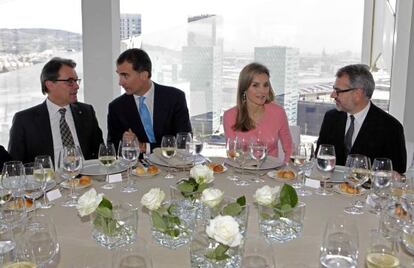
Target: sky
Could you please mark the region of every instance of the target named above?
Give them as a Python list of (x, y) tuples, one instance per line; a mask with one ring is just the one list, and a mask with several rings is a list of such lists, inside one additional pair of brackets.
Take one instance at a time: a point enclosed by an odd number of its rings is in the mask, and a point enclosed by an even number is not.
[[(186, 17), (202, 14), (214, 14), (223, 16), (223, 35), (225, 39), (225, 49), (235, 46), (248, 47), (255, 45), (262, 45), (275, 44), (298, 47), (303, 51), (320, 51), (324, 49), (328, 52), (335, 50), (349, 50), (358, 52), (361, 48), (362, 32), (363, 0), (357, 0), (243, 0), (210, 0), (206, 1), (196, 0), (120, 0), (121, 13), (142, 13), (142, 24), (143, 34), (154, 35), (167, 32), (186, 26)], [(81, 33), (82, 29), (81, 14), (81, 0), (0, 0), (0, 28), (52, 28)]]

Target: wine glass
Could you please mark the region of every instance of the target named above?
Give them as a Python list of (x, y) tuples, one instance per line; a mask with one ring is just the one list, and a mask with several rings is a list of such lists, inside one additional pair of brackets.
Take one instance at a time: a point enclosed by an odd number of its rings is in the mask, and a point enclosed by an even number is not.
[[(256, 161), (257, 162), (256, 167), (257, 171), (258, 170), (264, 162), (266, 158), (267, 154), (267, 144), (263, 141), (259, 139), (255, 139), (250, 143), (249, 150), (250, 157)], [(264, 180), (260, 178), (260, 177), (257, 173), (256, 177), (255, 177), (251, 179), (252, 181), (257, 183), (264, 182)]]
[(241, 186), (246, 186), (250, 185), (250, 183), (244, 180), (243, 181), (244, 171), (244, 167), (247, 160), (249, 150), (248, 146), (248, 142), (243, 138), (238, 137), (235, 142), (236, 144), (236, 160), (238, 163), (241, 170), (241, 175), (240, 180), (235, 181), (235, 184)]
[(139, 143), (137, 139), (136, 138), (132, 139), (125, 138), (120, 141), (119, 148), (119, 157), (127, 161), (128, 163), (127, 177), (126, 182), (122, 189), (121, 188), (121, 192), (131, 193), (132, 192), (136, 192), (138, 189), (130, 179), (131, 168), (136, 162), (138, 158), (140, 150), (139, 149)]
[(393, 170), (392, 163), (391, 159), (385, 158), (375, 158), (372, 165), (372, 191), (377, 198), (372, 198), (377, 201), (374, 208), (377, 213), (381, 212), (382, 208), (382, 204), (386, 201), (390, 194), (391, 183), (393, 176)]
[[(357, 154), (351, 154), (347, 156), (346, 165), (347, 169), (345, 173), (345, 181), (354, 188), (353, 194), (355, 199), (357, 192), (358, 187), (370, 180), (371, 175), (370, 166), (370, 162), (369, 158), (363, 155)], [(344, 212), (350, 214), (357, 214), (355, 215), (363, 214), (362, 207), (364, 206), (362, 202), (353, 202), (352, 206), (344, 208)]]
[(69, 196), (69, 200), (63, 203), (62, 206), (69, 207), (75, 207), (77, 204), (77, 200), (78, 196), (75, 192), (75, 187), (76, 183), (75, 178), (79, 175), (83, 165), (83, 159), (80, 147), (78, 146), (65, 146), (61, 151), (59, 155), (58, 166), (59, 171), (60, 171), (63, 178), (70, 181), (71, 190)]
[(41, 189), (43, 193), (43, 203), (40, 207), (44, 209), (46, 209), (52, 207), (52, 204), (48, 202), (46, 191), (49, 185), (54, 181), (55, 173), (52, 161), (50, 156), (46, 155), (40, 155), (42, 156), (37, 156), (35, 157), (33, 174), (35, 179), (39, 182), (41, 183)]
[(333, 173), (335, 166), (336, 160), (335, 149), (333, 145), (325, 144), (321, 144), (319, 148), (319, 150), (317, 154), (317, 167), (320, 172), (321, 172), (323, 183), (324, 181), (323, 188), (319, 188), (316, 192), (317, 194), (326, 196), (327, 195), (332, 195), (332, 192), (328, 192), (326, 189), (326, 183), (327, 181)]
[(370, 243), (369, 247), (367, 251), (366, 259), (366, 266), (369, 267), (400, 267), (400, 262), (397, 256), (398, 246), (392, 240), (385, 238), (379, 230), (373, 229), (370, 232)]
[(291, 163), (298, 168), (298, 172), (297, 181), (292, 186), (298, 189), (297, 194), (301, 196), (308, 196), (313, 194), (304, 188), (306, 179), (305, 173), (309, 171), (313, 168), (313, 164), (312, 160), (313, 156), (313, 143), (301, 143), (294, 147), (291, 158)]
[(201, 137), (199, 136), (194, 135), (191, 145), (192, 147), (193, 145), (193, 150), (195, 154), (195, 158), (194, 162), (197, 163), (204, 161), (204, 160), (200, 155), (203, 149), (204, 145), (204, 143)]
[(121, 268), (152, 268), (152, 262), (151, 253), (149, 249), (146, 241), (142, 238), (141, 238), (131, 244), (121, 247), (114, 250), (112, 258), (112, 267)]
[(32, 249), (38, 267), (47, 267), (48, 264), (52, 262), (59, 251), (59, 244), (57, 240), (56, 228), (53, 222), (46, 214), (37, 213), (30, 216), (26, 225), (24, 235)]
[(167, 179), (171, 179), (175, 177), (173, 176), (175, 175), (171, 174), (170, 165), (170, 159), (175, 156), (176, 152), (177, 145), (175, 136), (170, 135), (166, 135), (162, 137), (161, 146), (161, 148), (162, 156), (166, 158), (167, 159), (168, 169), (168, 174), (164, 177)]
[[(236, 160), (237, 155), (236, 146), (237, 148), (236, 144), (237, 138), (227, 138), (226, 143), (226, 150), (227, 158), (229, 159), (234, 163)], [(234, 173), (234, 169), (231, 170), (233, 170), (233, 174), (232, 175), (228, 175), (227, 178), (228, 179), (232, 181), (239, 181), (240, 179), (240, 177), (236, 176)]]
[(103, 143), (101, 143), (99, 147), (98, 158), (101, 164), (105, 167), (106, 173), (106, 182), (107, 183), (102, 186), (103, 189), (113, 189), (114, 185), (111, 183), (109, 183), (109, 179), (108, 168), (113, 165), (116, 161), (116, 154), (115, 147), (113, 143), (108, 142), (107, 144)]
[(328, 220), (324, 232), (322, 245), (320, 251), (320, 263), (322, 267), (349, 267), (355, 268), (358, 264), (358, 249), (359, 245), (358, 230), (355, 223), (342, 217), (335, 217)]
[(36, 180), (34, 176), (34, 163), (33, 162), (24, 164), (25, 173), (26, 179), (25, 194), (25, 198), (29, 199), (31, 200), (33, 205), (35, 205), (35, 199), (39, 198), (42, 194), (41, 187), (41, 181)]

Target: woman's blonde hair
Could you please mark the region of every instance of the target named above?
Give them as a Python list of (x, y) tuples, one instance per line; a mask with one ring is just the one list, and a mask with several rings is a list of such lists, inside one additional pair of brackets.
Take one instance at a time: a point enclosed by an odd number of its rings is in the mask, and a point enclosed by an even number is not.
[[(237, 106), (238, 110), (237, 112), (236, 121), (232, 128), (236, 131), (240, 131), (245, 132), (255, 128), (255, 125), (253, 121), (249, 116), (247, 108), (246, 93), (253, 80), (254, 75), (261, 74), (266, 74), (270, 79), (270, 76), (268, 68), (262, 64), (253, 62), (245, 66), (240, 73), (238, 82), (237, 99)], [(274, 95), (272, 87), (269, 79), (269, 95), (267, 98), (265, 103), (271, 103), (274, 99)]]

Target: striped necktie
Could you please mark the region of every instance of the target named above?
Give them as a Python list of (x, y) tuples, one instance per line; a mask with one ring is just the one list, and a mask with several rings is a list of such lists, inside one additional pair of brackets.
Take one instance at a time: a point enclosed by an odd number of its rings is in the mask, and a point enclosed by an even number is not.
[(62, 142), (63, 146), (74, 146), (74, 142), (73, 137), (71, 133), (70, 129), (65, 119), (66, 108), (62, 108), (58, 110), (61, 115), (60, 122), (60, 130)]
[(350, 121), (351, 119), (350, 125), (345, 135), (345, 145), (346, 155), (348, 155), (351, 150), (352, 146), (352, 138), (354, 131), (354, 123), (355, 117), (352, 115), (350, 115)]

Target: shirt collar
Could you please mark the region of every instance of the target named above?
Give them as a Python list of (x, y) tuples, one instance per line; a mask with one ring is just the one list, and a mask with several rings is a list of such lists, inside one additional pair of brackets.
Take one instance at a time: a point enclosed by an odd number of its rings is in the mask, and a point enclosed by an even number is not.
[[(356, 121), (361, 122), (363, 122), (369, 110), (371, 104), (370, 100), (367, 105), (359, 112), (352, 115), (354, 116)], [(348, 113), (348, 119), (351, 114)]]
[[(153, 99), (154, 91), (154, 84), (151, 79), (150, 81), (150, 85), (151, 84), (149, 89), (143, 96), (147, 98), (145, 99)], [(134, 98), (138, 100), (141, 96), (139, 95), (134, 94)]]
[(50, 115), (54, 115), (59, 113), (59, 109), (64, 108), (66, 108), (67, 112), (70, 108), (69, 104), (62, 107), (57, 105), (51, 101), (49, 100), (51, 99), (47, 98), (46, 101), (47, 108)]

